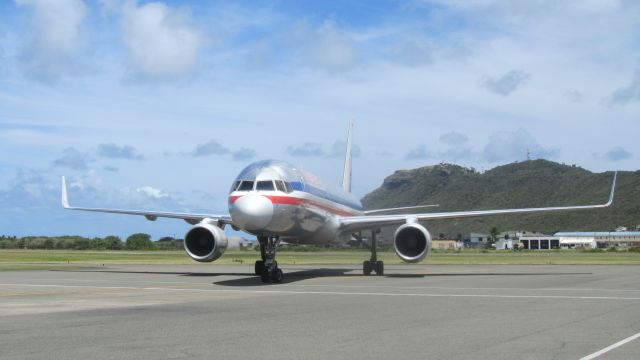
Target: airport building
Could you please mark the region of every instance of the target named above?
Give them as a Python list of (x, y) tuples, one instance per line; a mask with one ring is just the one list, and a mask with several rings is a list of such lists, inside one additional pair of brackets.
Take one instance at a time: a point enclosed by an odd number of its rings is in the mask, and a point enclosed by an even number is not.
[(640, 232), (630, 232), (625, 231), (621, 232), (560, 232), (556, 233), (552, 236), (540, 234), (524, 234), (516, 238), (501, 238), (496, 244), (496, 249), (513, 249), (518, 243), (522, 244), (523, 249), (538, 250), (566, 249), (579, 248), (598, 248), (621, 247), (640, 247)]
[(432, 249), (445, 250), (457, 250), (462, 248), (463, 247), (463, 243), (464, 242), (451, 239), (433, 239), (432, 242)]
[(526, 235), (528, 236), (523, 236), (517, 241), (523, 245), (523, 249), (536, 250), (543, 250), (560, 249), (562, 245), (559, 237), (555, 236), (539, 235)]
[[(521, 230), (519, 231), (509, 231), (500, 233), (499, 237), (495, 244), (495, 248), (499, 250), (503, 250), (512, 249), (516, 248), (518, 243), (523, 239), (535, 239), (539, 240), (546, 237), (546, 235), (540, 233), (528, 231)], [(540, 241), (536, 244), (540, 245)], [(545, 242), (545, 244), (551, 244), (546, 242)], [(528, 243), (524, 245), (530, 245)]]
[(593, 248), (597, 247), (601, 248), (618, 247), (640, 247), (640, 232), (617, 231), (615, 232), (559, 232), (554, 235), (560, 239), (562, 246), (567, 248), (578, 247), (582, 244), (588, 244)]
[(489, 240), (490, 236), (491, 235), (480, 233), (470, 233), (470, 235), (468, 245), (470, 247), (478, 247), (486, 245)]

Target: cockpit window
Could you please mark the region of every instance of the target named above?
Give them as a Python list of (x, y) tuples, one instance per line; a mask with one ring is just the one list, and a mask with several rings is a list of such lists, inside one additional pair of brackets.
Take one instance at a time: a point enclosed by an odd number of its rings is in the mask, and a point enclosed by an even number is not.
[(276, 180), (275, 183), (277, 190), (282, 192), (286, 192), (286, 189), (283, 181), (281, 180)]
[(237, 180), (236, 182), (235, 180), (231, 187), (230, 192), (236, 191), (241, 181)]
[(291, 184), (289, 182), (285, 182), (286, 191), (287, 193), (291, 193), (293, 190)]
[(238, 188), (238, 191), (249, 191), (253, 190), (254, 181), (243, 180)]
[(273, 181), (269, 180), (265, 180), (267, 181), (257, 181), (256, 190), (267, 190), (271, 191), (275, 190), (274, 187)]

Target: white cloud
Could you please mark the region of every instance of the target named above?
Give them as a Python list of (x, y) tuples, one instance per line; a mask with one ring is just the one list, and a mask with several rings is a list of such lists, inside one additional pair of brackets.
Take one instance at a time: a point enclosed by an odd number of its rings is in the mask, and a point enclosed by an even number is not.
[(308, 142), (310, 143), (305, 143), (299, 146), (295, 146), (291, 145), (286, 148), (286, 153), (292, 156), (297, 157), (309, 157), (324, 156), (325, 154), (321, 144), (312, 142)]
[(580, 103), (584, 100), (584, 96), (583, 95), (580, 91), (576, 90), (571, 90), (566, 92), (565, 91), (564, 97), (569, 101), (575, 103)]
[(426, 146), (424, 144), (420, 144), (420, 145), (408, 152), (406, 156), (405, 157), (406, 160), (412, 160), (427, 159), (431, 157), (433, 157), (432, 156), (431, 152), (427, 150)]
[(433, 51), (432, 46), (423, 39), (415, 36), (414, 38), (406, 41), (401, 45), (399, 46), (397, 51), (399, 60), (410, 66), (417, 66), (433, 63)]
[(197, 145), (195, 149), (190, 153), (193, 156), (203, 156), (218, 155), (222, 155), (226, 154), (230, 152), (230, 150), (218, 142), (214, 140), (209, 140), (211, 141), (201, 144)]
[(30, 35), (31, 36), (22, 54), (23, 58), (21, 65), (24, 71), (28, 74), (47, 81), (53, 81), (64, 75), (74, 74), (78, 72), (78, 56), (81, 50), (81, 28), (87, 12), (86, 6), (82, 0), (59, 0), (55, 1), (41, 0), (15, 0), (17, 5), (31, 8), (32, 12)]
[(624, 148), (620, 146), (616, 146), (607, 152), (605, 155), (606, 158), (612, 161), (619, 161), (628, 159), (632, 157), (633, 155)]
[(631, 102), (636, 101), (640, 101), (640, 63), (638, 63), (629, 85), (618, 89), (612, 95), (610, 100), (611, 104), (620, 105), (625, 105)]
[(53, 161), (53, 166), (64, 167), (76, 170), (87, 170), (87, 164), (90, 160), (89, 155), (81, 152), (72, 147), (68, 147), (63, 150), (63, 155), (59, 158)]
[(132, 63), (141, 75), (156, 77), (169, 77), (182, 75), (193, 71), (197, 65), (199, 54), (204, 42), (201, 34), (191, 25), (191, 16), (188, 10), (171, 8), (162, 3), (156, 2), (139, 5), (131, 1), (124, 6), (123, 13), (124, 40), (128, 48)]
[(441, 142), (454, 146), (462, 145), (468, 141), (468, 137), (465, 135), (458, 132), (452, 131), (450, 132), (442, 135), (439, 139)]
[(498, 78), (485, 77), (482, 81), (482, 85), (489, 91), (494, 93), (505, 97), (509, 95), (519, 87), (529, 80), (530, 75), (523, 71), (515, 70), (511, 70)]
[(108, 143), (104, 144), (99, 144), (97, 152), (98, 156), (115, 159), (125, 159), (140, 160), (144, 157), (138, 153), (136, 149), (131, 146), (126, 145), (120, 146), (113, 143)]
[(559, 153), (559, 148), (549, 149), (542, 147), (530, 133), (523, 129), (519, 129), (515, 131), (499, 131), (495, 132), (490, 135), (488, 144), (484, 147), (483, 154), (484, 160), (490, 163), (514, 161), (527, 159), (527, 155), (531, 158), (543, 158), (556, 157)]
[(169, 197), (169, 194), (160, 189), (155, 188), (150, 186), (142, 186), (144, 187), (137, 188), (136, 191), (137, 192), (146, 196), (157, 199)]
[(331, 71), (338, 71), (348, 69), (355, 65), (357, 58), (354, 43), (347, 32), (338, 28), (332, 21), (326, 21), (320, 26), (314, 29), (311, 33), (303, 35), (304, 46), (307, 59), (311, 65)]
[(253, 149), (245, 148), (244, 147), (236, 151), (233, 151), (232, 156), (234, 161), (242, 161), (249, 160), (253, 158), (257, 157), (257, 153)]

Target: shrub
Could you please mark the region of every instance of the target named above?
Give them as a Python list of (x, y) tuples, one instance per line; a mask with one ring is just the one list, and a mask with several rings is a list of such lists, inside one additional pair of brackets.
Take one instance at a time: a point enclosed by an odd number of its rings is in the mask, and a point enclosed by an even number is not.
[(154, 245), (150, 238), (150, 234), (141, 233), (137, 233), (128, 237), (126, 241), (126, 248), (129, 250), (143, 250), (152, 249)]

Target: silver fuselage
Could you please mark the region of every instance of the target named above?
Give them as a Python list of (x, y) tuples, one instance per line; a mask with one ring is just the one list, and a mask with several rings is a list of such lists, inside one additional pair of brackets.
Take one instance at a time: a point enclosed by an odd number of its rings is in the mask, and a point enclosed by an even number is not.
[(363, 215), (362, 203), (353, 195), (339, 188), (334, 188), (323, 183), (319, 178), (292, 165), (281, 161), (268, 160), (254, 163), (245, 168), (234, 181), (229, 196), (229, 212), (236, 228), (257, 236), (274, 236), (291, 243), (310, 244), (341, 243), (349, 240), (349, 234), (340, 234), (339, 229), (339, 218), (345, 216), (356, 216)]

